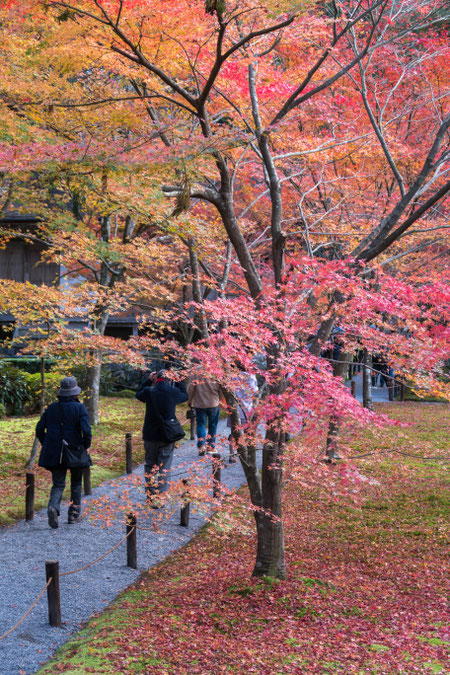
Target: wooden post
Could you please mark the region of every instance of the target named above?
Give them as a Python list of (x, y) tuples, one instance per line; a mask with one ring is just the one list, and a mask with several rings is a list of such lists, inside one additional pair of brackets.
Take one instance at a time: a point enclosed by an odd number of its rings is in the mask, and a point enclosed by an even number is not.
[(129, 432), (127, 432), (125, 437), (126, 449), (126, 473), (131, 475), (132, 471), (132, 434)]
[(354, 398), (356, 395), (356, 383), (353, 379), (351, 382), (351, 393)]
[(91, 495), (92, 493), (91, 482), (91, 469), (89, 465), (88, 467), (84, 468), (83, 470), (83, 474), (84, 494), (87, 495)]
[(47, 582), (52, 579), (47, 589), (48, 605), (48, 612), (49, 622), (51, 626), (61, 627), (61, 610), (60, 599), (59, 576), (59, 561), (46, 561), (45, 565)]
[(190, 419), (190, 441), (195, 440), (196, 435), (195, 432), (196, 421), (196, 417), (195, 416)]
[(389, 377), (388, 382), (388, 400), (390, 401), (394, 401), (395, 384), (395, 380), (393, 378)]
[(212, 474), (213, 482), (213, 497), (216, 498), (220, 496), (220, 491), (219, 484), (221, 481), (221, 457), (220, 453), (213, 453), (212, 458), (213, 456), (213, 470)]
[(34, 516), (34, 506), (35, 484), (35, 474), (27, 471), (26, 475), (25, 516), (25, 520), (29, 521), (33, 520)]
[(401, 383), (400, 388), (400, 401), (403, 402), (404, 402), (405, 398), (405, 387), (404, 383)]
[(128, 535), (127, 540), (127, 566), (137, 570), (137, 546), (136, 531), (137, 517), (132, 513), (128, 513), (127, 519), (126, 534)]
[(186, 491), (183, 495), (183, 505), (180, 512), (180, 526), (188, 527), (189, 525), (190, 506), (190, 502), (188, 501), (189, 497), (187, 490), (189, 483), (189, 479), (183, 479), (182, 481), (184, 486), (186, 487)]

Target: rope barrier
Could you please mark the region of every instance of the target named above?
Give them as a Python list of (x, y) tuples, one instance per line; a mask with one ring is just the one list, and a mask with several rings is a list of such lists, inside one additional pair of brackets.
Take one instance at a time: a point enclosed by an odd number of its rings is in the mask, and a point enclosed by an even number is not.
[(447, 461), (450, 460), (450, 457), (430, 457), (412, 454), (401, 451), (394, 449), (392, 451), (398, 454), (417, 459), (432, 460), (443, 460)]
[(147, 527), (135, 525), (135, 528), (139, 530), (151, 531), (153, 532), (155, 531), (153, 527)]
[(30, 485), (25, 485), (24, 487), (19, 489), (19, 490), (13, 498), (8, 501), (5, 505), (1, 505), (2, 510), (3, 509), (8, 509), (13, 502), (21, 496), (23, 495), (23, 494), (29, 486)]
[[(4, 505), (0, 504), (0, 508), (5, 509), (9, 508), (9, 507), (14, 501), (20, 497), (25, 493), (27, 488), (31, 485), (27, 484), (24, 486), (19, 488), (19, 489), (15, 496), (13, 497), (7, 502)], [(45, 489), (46, 493), (48, 489), (47, 487), (43, 487), (35, 486), (35, 491), (40, 491), (38, 490), (44, 491)]]
[(119, 447), (107, 458), (105, 458), (111, 460), (119, 451), (120, 450), (124, 449), (120, 447)]
[(74, 570), (60, 573), (60, 577), (73, 574), (86, 569), (95, 564), (117, 549), (120, 544), (128, 538), (133, 531), (135, 526), (117, 543), (117, 544), (108, 551), (95, 560), (81, 567)]
[(49, 586), (53, 579), (54, 578), (50, 577), (46, 585), (39, 594), (35, 600), (27, 611), (17, 623), (10, 629), (2, 635), (0, 637), (0, 641), (1, 641), (16, 629), (25, 619), (36, 605)]

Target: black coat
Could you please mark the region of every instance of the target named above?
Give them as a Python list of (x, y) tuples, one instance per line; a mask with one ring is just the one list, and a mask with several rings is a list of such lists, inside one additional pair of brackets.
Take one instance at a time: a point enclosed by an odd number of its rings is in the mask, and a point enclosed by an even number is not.
[[(36, 435), (42, 445), (38, 465), (49, 469), (60, 465), (61, 449), (63, 436), (69, 445), (74, 446), (83, 445), (86, 449), (90, 447), (91, 441), (91, 428), (88, 413), (84, 405), (74, 398), (62, 398), (57, 402), (50, 404), (44, 412), (36, 426)], [(61, 432), (58, 411), (59, 406), (63, 428)]]
[(160, 421), (158, 416), (153, 407), (150, 390), (153, 392), (161, 417), (166, 420), (175, 417), (175, 408), (177, 404), (187, 401), (188, 395), (183, 384), (179, 382), (175, 383), (164, 380), (159, 380), (153, 386), (151, 381), (147, 380), (136, 394), (136, 398), (141, 401), (146, 403), (146, 410), (143, 428), (143, 439), (147, 441), (164, 441), (160, 428)]

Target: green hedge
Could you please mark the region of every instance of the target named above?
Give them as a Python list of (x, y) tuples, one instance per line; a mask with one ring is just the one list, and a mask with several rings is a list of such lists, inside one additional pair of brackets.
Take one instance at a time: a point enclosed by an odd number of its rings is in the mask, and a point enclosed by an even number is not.
[(24, 412), (24, 403), (29, 399), (29, 392), (26, 377), (26, 373), (8, 363), (0, 361), (0, 402), (5, 408), (7, 414), (20, 414)]
[[(1, 361), (8, 364), (28, 373), (40, 373), (41, 365), (41, 359), (38, 357), (6, 357)], [(51, 371), (57, 360), (53, 358), (45, 358), (45, 371), (47, 372)]]
[[(40, 373), (31, 373), (22, 370), (12, 365), (4, 360), (0, 361), (0, 404), (2, 407), (3, 414), (13, 415), (30, 414), (39, 411), (41, 390), (41, 377)], [(45, 406), (56, 398), (62, 376), (58, 373), (49, 373), (45, 374)]]
[(135, 398), (135, 391), (127, 389), (125, 389), (118, 391), (114, 391), (109, 394), (109, 396), (119, 398)]
[[(11, 415), (32, 414), (38, 412), (40, 408), (41, 382), (40, 365), (40, 359), (9, 359), (0, 359), (0, 415)], [(87, 366), (75, 366), (65, 373), (51, 371), (45, 373), (45, 395), (44, 402), (46, 406), (56, 399), (61, 380), (66, 375), (71, 375), (77, 378), (78, 384), (84, 392), (87, 388)], [(100, 395), (109, 395), (127, 398), (134, 398), (135, 392), (128, 388), (123, 388), (123, 381), (107, 367), (103, 366), (101, 371), (100, 390)], [(34, 369), (36, 363), (39, 368)], [(36, 372), (30, 372), (33, 368)], [(19, 365), (27, 368), (17, 367)], [(57, 360), (53, 360), (53, 365)]]
[[(24, 373), (28, 389), (28, 398), (24, 406), (25, 412), (31, 414), (39, 411), (40, 407), (41, 388), (41, 377), (40, 373)], [(60, 373), (46, 373), (45, 380), (44, 405), (46, 406), (57, 398), (57, 394), (60, 384), (62, 378)]]

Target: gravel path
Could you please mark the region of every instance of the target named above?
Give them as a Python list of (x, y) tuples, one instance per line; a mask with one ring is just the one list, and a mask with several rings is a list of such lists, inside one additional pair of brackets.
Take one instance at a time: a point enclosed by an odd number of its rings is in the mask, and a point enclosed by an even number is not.
[[(124, 589), (137, 579), (141, 572), (158, 563), (187, 542), (202, 525), (205, 518), (191, 509), (190, 527), (180, 527), (178, 511), (164, 527), (164, 532), (137, 531), (138, 571), (126, 567), (126, 541), (113, 552), (98, 563), (81, 572), (60, 578), (62, 628), (49, 627), (46, 594), (16, 630), (0, 642), (0, 675), (30, 675), (51, 657), (56, 649), (94, 613), (101, 611)], [(66, 521), (67, 508), (63, 505), (59, 529), (53, 530), (48, 527), (46, 510), (40, 511), (31, 522), (22, 521), (12, 526), (0, 529), (0, 635), (10, 629), (26, 612), (45, 585), (45, 560), (59, 560), (60, 573), (78, 568), (95, 559), (113, 547), (126, 534), (123, 522), (106, 529), (95, 527), (86, 519), (75, 525), (68, 525)], [(195, 442), (185, 442), (175, 450), (173, 474), (180, 474), (177, 465), (198, 459)], [(237, 487), (245, 483), (240, 463), (230, 464), (226, 461), (222, 474), (222, 480), (228, 487)], [(125, 476), (94, 488), (92, 497), (85, 498), (86, 504), (93, 497), (116, 494), (117, 487), (130, 488)], [(227, 449), (225, 421), (220, 421), (217, 450), (226, 456)], [(150, 526), (155, 512), (151, 512), (144, 522), (141, 517), (138, 524)], [(143, 489), (134, 488), (136, 501), (143, 501)], [(210, 473), (211, 465), (207, 460), (202, 470)], [(133, 472), (143, 476), (143, 466)]]
[[(388, 392), (388, 387), (372, 387), (372, 401), (375, 403), (384, 402), (389, 403)], [(355, 383), (355, 394), (358, 401), (363, 402), (363, 384), (362, 377), (363, 375), (361, 371), (360, 373), (356, 373), (352, 379)], [(350, 390), (352, 380), (347, 380), (345, 384)]]

